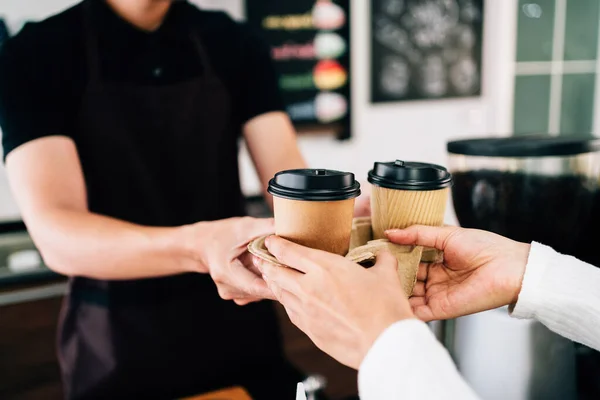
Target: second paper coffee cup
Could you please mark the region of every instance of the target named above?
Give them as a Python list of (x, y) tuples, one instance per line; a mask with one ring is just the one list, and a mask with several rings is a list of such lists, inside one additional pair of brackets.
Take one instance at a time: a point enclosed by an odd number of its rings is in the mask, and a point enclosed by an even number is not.
[(268, 192), (273, 195), (276, 234), (301, 245), (345, 256), (349, 249), (355, 198), (360, 195), (360, 186), (353, 173), (321, 169), (302, 169), (278, 172), (269, 183)]
[(452, 175), (443, 167), (439, 165), (415, 162), (406, 162), (398, 160), (393, 162), (376, 162), (368, 177), (369, 182), (373, 185), (371, 199), (372, 224), (374, 239), (380, 239), (385, 238), (385, 231), (389, 229), (401, 229), (417, 224), (436, 226), (443, 225), (444, 217), (450, 189), (452, 182)]

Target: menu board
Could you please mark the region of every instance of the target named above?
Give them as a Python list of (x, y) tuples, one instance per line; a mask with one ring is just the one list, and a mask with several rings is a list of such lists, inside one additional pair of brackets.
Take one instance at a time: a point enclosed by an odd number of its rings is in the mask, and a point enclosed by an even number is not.
[(272, 56), (278, 70), (280, 88), (289, 114), (298, 131), (333, 131), (341, 138), (350, 137), (350, 40), (350, 0), (246, 0), (246, 15), (248, 23), (253, 27), (261, 30), (272, 49)]
[(372, 39), (371, 97), (372, 103), (396, 101), (477, 96), (481, 94), (481, 69), (483, 14), (483, 0), (371, 0)]

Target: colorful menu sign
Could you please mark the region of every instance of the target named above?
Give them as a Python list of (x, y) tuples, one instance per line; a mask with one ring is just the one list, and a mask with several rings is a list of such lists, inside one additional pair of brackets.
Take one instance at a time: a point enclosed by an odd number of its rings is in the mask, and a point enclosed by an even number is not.
[(246, 0), (246, 14), (248, 23), (253, 27), (261, 30), (264, 37), (272, 47), (272, 56), (280, 75), (280, 87), (289, 115), (300, 132), (314, 130), (334, 130), (340, 138), (350, 138), (350, 55), (349, 0)]

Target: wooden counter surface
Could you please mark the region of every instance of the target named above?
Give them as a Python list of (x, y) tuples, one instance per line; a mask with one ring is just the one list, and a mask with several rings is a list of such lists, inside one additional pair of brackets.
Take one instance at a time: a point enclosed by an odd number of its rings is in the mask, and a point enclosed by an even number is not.
[(235, 388), (231, 388), (202, 395), (186, 398), (181, 400), (252, 400), (248, 393), (242, 388), (237, 387)]

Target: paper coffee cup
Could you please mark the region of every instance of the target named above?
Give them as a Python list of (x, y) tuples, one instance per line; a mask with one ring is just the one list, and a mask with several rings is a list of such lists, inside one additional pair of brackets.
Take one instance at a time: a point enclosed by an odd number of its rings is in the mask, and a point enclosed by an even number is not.
[(270, 181), (268, 191), (273, 195), (275, 224), (276, 235), (305, 246), (345, 256), (349, 250), (355, 199), (360, 195), (360, 186), (352, 173), (320, 169), (285, 170), (279, 173)]
[(373, 185), (371, 197), (372, 226), (374, 239), (385, 239), (385, 231), (389, 229), (402, 229), (417, 224), (433, 226), (443, 226), (444, 219), (450, 188), (452, 184), (452, 176), (445, 168), (434, 164), (398, 161), (393, 162), (375, 163), (373, 170), (369, 172), (369, 182)]

